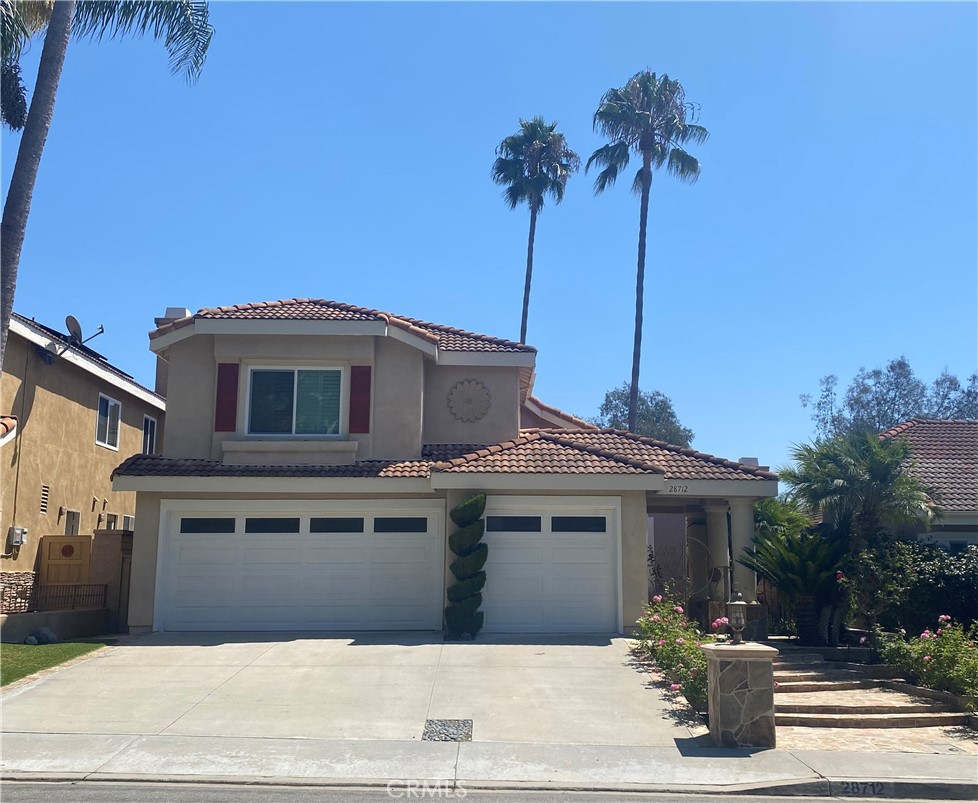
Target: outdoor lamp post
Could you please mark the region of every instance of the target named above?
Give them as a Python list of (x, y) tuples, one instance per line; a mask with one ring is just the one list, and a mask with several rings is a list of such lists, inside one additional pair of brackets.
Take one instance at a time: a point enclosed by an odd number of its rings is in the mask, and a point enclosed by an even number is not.
[(733, 599), (727, 602), (726, 607), (729, 625), (733, 633), (733, 637), (732, 644), (736, 645), (742, 643), (742, 632), (746, 626), (746, 613), (747, 603), (743, 601), (743, 596), (740, 592), (736, 592)]

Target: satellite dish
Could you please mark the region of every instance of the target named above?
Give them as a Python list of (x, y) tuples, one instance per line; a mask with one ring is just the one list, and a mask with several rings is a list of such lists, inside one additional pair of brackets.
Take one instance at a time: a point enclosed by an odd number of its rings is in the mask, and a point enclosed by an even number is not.
[(65, 320), (66, 327), (71, 337), (72, 342), (77, 345), (83, 342), (82, 330), (78, 321), (73, 315), (68, 315)]

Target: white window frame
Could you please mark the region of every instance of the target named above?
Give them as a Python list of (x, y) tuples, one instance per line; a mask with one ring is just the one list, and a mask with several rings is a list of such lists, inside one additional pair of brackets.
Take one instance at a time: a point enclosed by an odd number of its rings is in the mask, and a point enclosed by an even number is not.
[[(291, 363), (287, 364), (256, 364), (247, 366), (247, 378), (245, 388), (245, 400), (243, 421), (241, 426), (242, 434), (250, 439), (311, 440), (338, 440), (347, 438), (348, 423), (349, 369), (347, 365), (314, 363), (307, 364)], [(322, 371), (337, 371), (340, 375), (338, 432), (334, 434), (295, 433), (296, 406), (298, 397), (297, 386), (299, 370)], [(252, 396), (252, 379), (254, 371), (293, 371), (293, 394), (292, 433), (251, 433), (250, 427)]]
[[(95, 440), (96, 444), (115, 451), (119, 451), (119, 442), (121, 442), (122, 416), (122, 403), (106, 394), (100, 392), (96, 412), (96, 427)], [(111, 417), (111, 405), (116, 404), (119, 410), (117, 435), (118, 441), (116, 444), (100, 441), (98, 435), (98, 425), (100, 414), (101, 401), (104, 397), (109, 403), (109, 420)], [(108, 419), (107, 425), (106, 437), (108, 438), (109, 432)]]
[[(144, 414), (143, 421), (143, 454), (156, 454), (157, 433), (158, 423), (157, 419), (151, 416)], [(151, 448), (147, 450), (146, 447), (146, 428), (148, 420), (152, 422), (152, 441)]]

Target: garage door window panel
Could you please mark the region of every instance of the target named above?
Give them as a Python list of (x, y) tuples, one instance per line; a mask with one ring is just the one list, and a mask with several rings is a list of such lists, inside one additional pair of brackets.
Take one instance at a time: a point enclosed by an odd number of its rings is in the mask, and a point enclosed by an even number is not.
[(553, 533), (607, 533), (607, 521), (605, 516), (552, 516), (551, 529)]
[(486, 531), (491, 532), (502, 532), (513, 533), (517, 532), (532, 533), (540, 533), (542, 529), (542, 516), (486, 516)]
[(300, 521), (298, 517), (256, 517), (245, 519), (245, 532), (252, 534), (290, 534), (299, 533), (300, 529)]
[(250, 376), (248, 433), (256, 435), (340, 435), (342, 371), (338, 369), (251, 369)]
[(180, 534), (233, 534), (235, 531), (235, 518), (198, 517), (183, 517), (180, 523)]
[(374, 531), (377, 533), (383, 533), (387, 534), (396, 533), (426, 533), (428, 530), (428, 521), (426, 517), (376, 517), (374, 521)]
[(310, 533), (364, 533), (364, 517), (313, 517), (310, 521)]

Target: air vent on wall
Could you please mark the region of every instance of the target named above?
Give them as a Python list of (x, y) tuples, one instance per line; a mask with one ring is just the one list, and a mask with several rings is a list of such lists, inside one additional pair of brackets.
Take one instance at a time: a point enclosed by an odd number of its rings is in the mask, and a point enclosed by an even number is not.
[(42, 483), (40, 498), (40, 513), (45, 515), (48, 511), (49, 498), (50, 490), (50, 486)]

